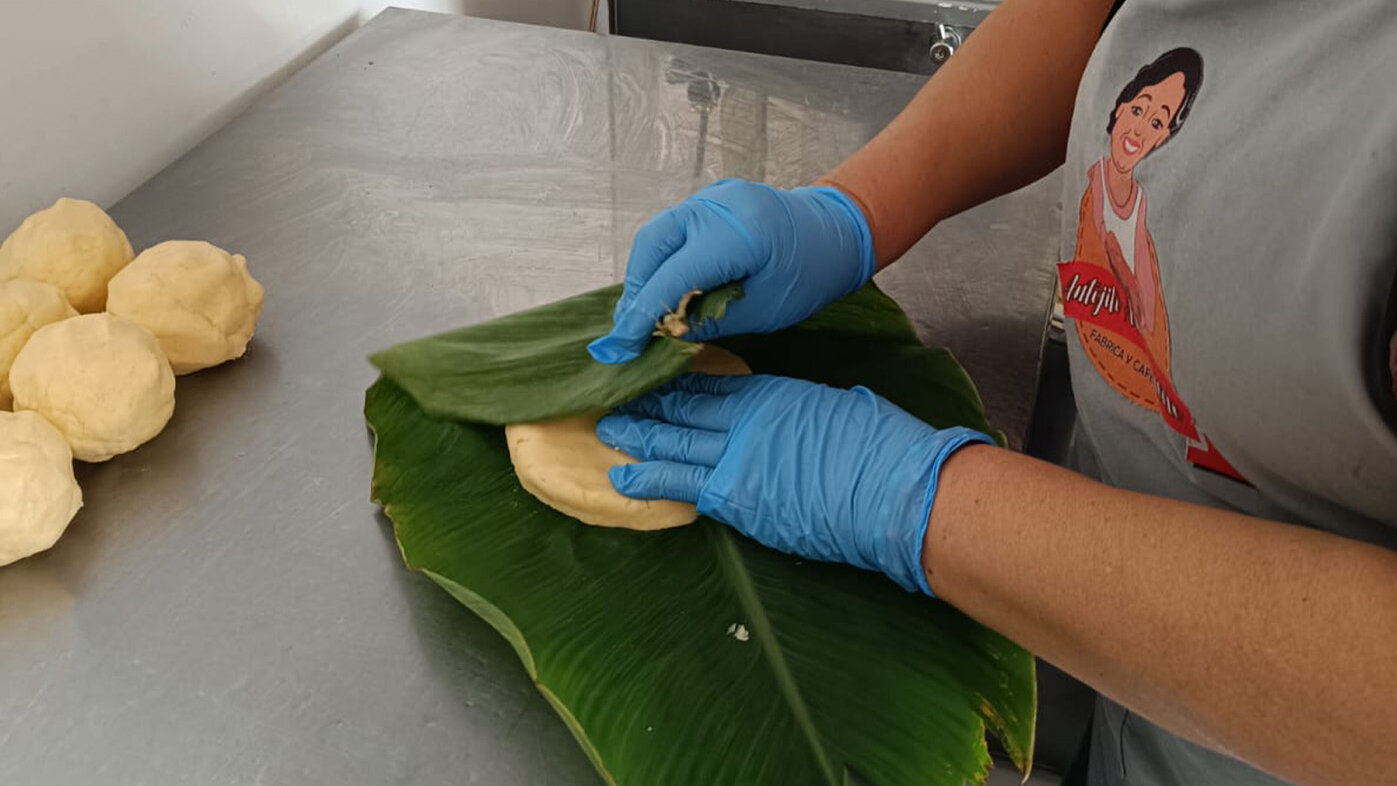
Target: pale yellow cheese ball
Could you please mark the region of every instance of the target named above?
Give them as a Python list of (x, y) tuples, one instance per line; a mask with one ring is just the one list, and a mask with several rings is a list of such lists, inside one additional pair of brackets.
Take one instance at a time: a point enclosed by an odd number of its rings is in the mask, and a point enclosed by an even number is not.
[(46, 283), (21, 279), (14, 279), (0, 282), (0, 410), (9, 410), (13, 404), (8, 381), (10, 368), (19, 351), (36, 330), (48, 324), (76, 316), (76, 312), (57, 289)]
[[(697, 507), (688, 503), (669, 500), (637, 500), (619, 494), (610, 482), (609, 472), (612, 467), (638, 462), (635, 458), (602, 442), (595, 432), (600, 415), (593, 414), (548, 421), (506, 425), (504, 430), (508, 452), (521, 486), (543, 503), (588, 525), (651, 531), (686, 525), (698, 519)], [(704, 345), (691, 364), (691, 370), (716, 375), (740, 376), (750, 374), (751, 370), (741, 358), (714, 345)]]
[(0, 567), (48, 549), (57, 541), (82, 505), (82, 494), (74, 475), (69, 447), (57, 429), (37, 414), (30, 412), (0, 412)]
[(10, 382), (16, 411), (33, 410), (53, 424), (68, 441), (74, 457), (85, 462), (100, 462), (129, 451), (157, 436), (174, 413), (174, 376), (168, 362), (152, 334), (144, 328), (110, 314), (90, 314), (54, 323), (37, 330), (20, 352), (11, 369)]
[(148, 328), (155, 335), (177, 375), (192, 373), (242, 356), (253, 335), (263, 302), (264, 290), (249, 274), (245, 258), (202, 241), (166, 241), (144, 251), (109, 282), (107, 311)]
[(61, 197), (54, 205), (31, 215), (0, 245), (0, 280), (22, 278), (46, 282), (58, 288), (79, 313), (98, 313), (104, 308), (109, 280), (134, 258), (133, 250), (125, 234), (101, 208), (92, 202)]

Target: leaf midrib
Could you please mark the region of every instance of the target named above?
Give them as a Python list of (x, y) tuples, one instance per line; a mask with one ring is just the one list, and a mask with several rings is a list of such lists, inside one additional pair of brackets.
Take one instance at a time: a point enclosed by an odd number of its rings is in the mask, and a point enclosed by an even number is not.
[(772, 672), (794, 718), (808, 744), (827, 783), (831, 786), (842, 786), (843, 778), (838, 775), (784, 654), (746, 564), (738, 551), (732, 535), (726, 526), (717, 522), (709, 522), (714, 538), (718, 558), (732, 582), (739, 603), (750, 619), (749, 631), (762, 648)]

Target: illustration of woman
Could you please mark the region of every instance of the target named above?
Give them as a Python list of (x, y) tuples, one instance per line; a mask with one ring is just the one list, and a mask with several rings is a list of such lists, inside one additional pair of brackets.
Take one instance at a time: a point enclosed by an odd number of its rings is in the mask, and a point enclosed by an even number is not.
[[(1135, 175), (1136, 166), (1181, 130), (1202, 82), (1203, 60), (1194, 49), (1178, 48), (1167, 52), (1139, 70), (1117, 97), (1106, 126), (1110, 142), (1109, 153), (1088, 169), (1088, 184), (1081, 201), (1075, 259), (1106, 267), (1116, 278), (1131, 321), (1139, 330), (1146, 346), (1166, 375), (1170, 372), (1168, 318), (1160, 283), (1158, 257), (1146, 223), (1146, 195)], [(1117, 380), (1117, 385), (1129, 388), (1128, 393), (1144, 406), (1155, 405), (1155, 392), (1147, 380)], [(1093, 343), (1082, 342), (1092, 352)]]

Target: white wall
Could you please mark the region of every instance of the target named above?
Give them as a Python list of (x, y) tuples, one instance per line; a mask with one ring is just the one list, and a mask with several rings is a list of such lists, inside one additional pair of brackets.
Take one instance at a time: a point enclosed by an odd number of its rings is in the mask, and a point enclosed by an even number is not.
[(106, 206), (120, 198), (226, 122), (251, 100), (390, 4), (574, 28), (586, 26), (590, 0), (237, 0), (0, 0), (0, 239), (26, 215), (63, 195), (87, 198)]

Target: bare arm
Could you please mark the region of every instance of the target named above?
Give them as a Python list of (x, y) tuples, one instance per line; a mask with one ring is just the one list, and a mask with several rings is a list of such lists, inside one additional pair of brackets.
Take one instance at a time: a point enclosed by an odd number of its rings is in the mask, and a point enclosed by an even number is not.
[(941, 597), (1162, 726), (1300, 784), (1397, 784), (1391, 762), (1397, 758), (1397, 553), (1317, 531), (1106, 487), (1054, 466), (1000, 449), (976, 445), (957, 452), (944, 467), (926, 540), (924, 565), (931, 587)]
[(899, 257), (940, 220), (1041, 178), (1063, 162), (1077, 86), (1113, 1), (1109, 0), (1007, 0), (986, 19), (908, 105), (878, 136), (818, 182), (838, 187), (859, 203), (870, 223), (880, 269)]

